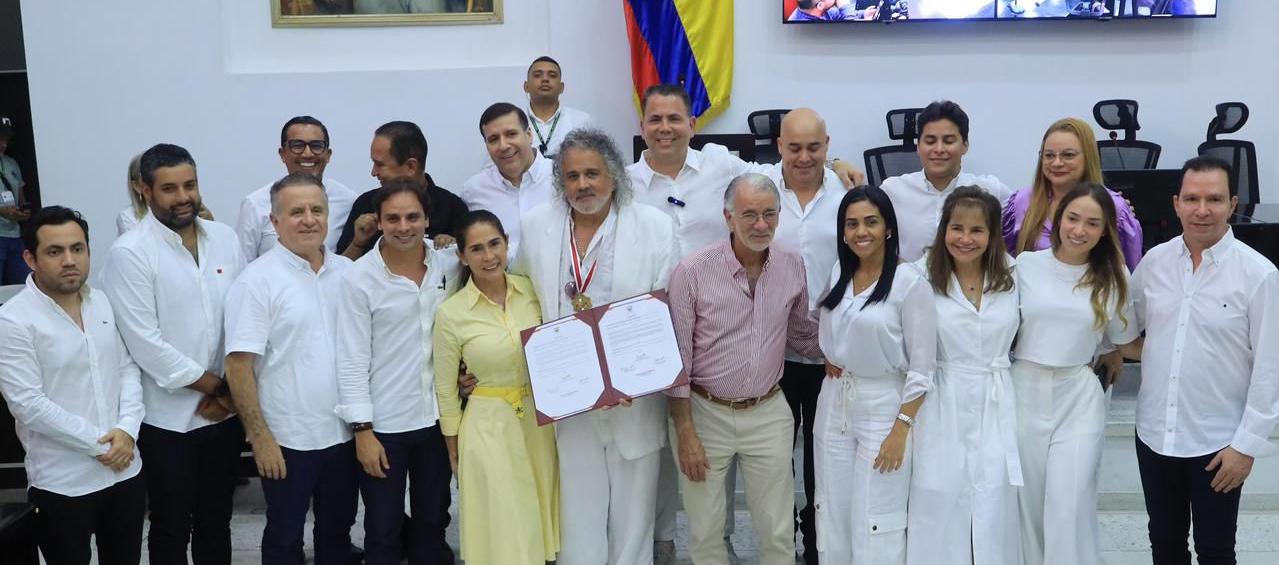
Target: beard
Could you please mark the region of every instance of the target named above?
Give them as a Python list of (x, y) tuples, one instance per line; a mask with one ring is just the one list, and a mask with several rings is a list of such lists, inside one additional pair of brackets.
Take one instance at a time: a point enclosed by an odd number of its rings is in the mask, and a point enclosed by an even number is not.
[(202, 201), (197, 200), (192, 202), (191, 207), (192, 211), (189, 216), (184, 216), (173, 211), (173, 208), (151, 211), (158, 221), (170, 229), (175, 231), (189, 227), (194, 223), (202, 206)]

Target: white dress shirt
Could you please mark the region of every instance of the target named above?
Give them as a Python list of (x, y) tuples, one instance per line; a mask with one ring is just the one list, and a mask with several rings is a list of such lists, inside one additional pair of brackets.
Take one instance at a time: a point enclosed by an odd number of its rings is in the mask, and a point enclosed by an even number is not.
[(1137, 407), (1137, 435), (1156, 453), (1174, 457), (1198, 457), (1228, 446), (1253, 457), (1273, 453), (1269, 438), (1279, 420), (1279, 273), (1269, 260), (1228, 233), (1216, 244), (1203, 252), (1198, 270), (1193, 269), (1190, 254), (1180, 236), (1157, 246), (1144, 256), (1132, 278), (1132, 289), (1137, 315), (1146, 331), (1141, 364), (1142, 378)]
[(939, 190), (928, 181), (923, 170), (913, 173), (887, 178), (881, 184), (881, 188), (890, 196), (898, 223), (900, 260), (914, 262), (921, 258), (927, 248), (933, 245), (945, 200), (958, 187), (975, 185), (995, 196), (1002, 205), (1013, 192), (994, 175), (977, 175), (961, 172), (945, 187)]
[(679, 258), (687, 257), (696, 250), (719, 242), (728, 237), (729, 230), (723, 215), (723, 200), (728, 184), (734, 177), (747, 172), (767, 174), (772, 165), (745, 162), (722, 146), (708, 143), (701, 151), (689, 148), (684, 166), (674, 179), (654, 171), (648, 165), (645, 152), (637, 162), (626, 167), (632, 182), (636, 201), (652, 206), (670, 215), (675, 221)]
[[(832, 267), (837, 263), (839, 239), (835, 232), (839, 211), (839, 205), (846, 191), (844, 184), (832, 170), (825, 169), (823, 183), (807, 206), (802, 207), (796, 194), (785, 186), (781, 163), (772, 166), (767, 174), (778, 186), (781, 198), (781, 211), (772, 244), (788, 247), (799, 252), (803, 258), (806, 274), (810, 310), (816, 310), (825, 290)], [(824, 360), (807, 358), (787, 349), (785, 360), (820, 365)]]
[(116, 427), (136, 439), (144, 412), (139, 370), (130, 357), (117, 330), (110, 303), (102, 292), (85, 285), (82, 291), (81, 317), (84, 329), (37, 287), (30, 275), (24, 290), (0, 307), (0, 390), (14, 419), (16, 433), (25, 451), (25, 466), (30, 486), (65, 496), (79, 496), (96, 492), (137, 475), (142, 466), (135, 447), (133, 462), (122, 472), (115, 472), (94, 458), (108, 452), (108, 445), (96, 441)]
[(590, 125), (590, 115), (583, 111), (560, 104), (559, 109), (549, 120), (543, 121), (534, 114), (531, 109), (527, 113), (533, 133), (533, 146), (536, 150), (544, 141), (548, 149), (544, 152), (548, 155), (555, 155), (564, 139), (570, 131)]
[(382, 239), (377, 246), (354, 263), (342, 277), (336, 315), (339, 402), (336, 413), (347, 423), (371, 422), (377, 432), (396, 433), (418, 430), (435, 425), (440, 417), (435, 399), (432, 337), (436, 308), (448, 297), (448, 288), (460, 279), (460, 264), (454, 248), (435, 251), (430, 240), (426, 240), (426, 273), (421, 285), (389, 270), (380, 250)]
[(206, 371), (223, 376), (223, 309), (227, 292), (244, 266), (235, 234), (228, 226), (196, 218), (198, 262), (183, 245), (181, 236), (148, 214), (137, 227), (116, 240), (111, 249), (108, 264), (103, 273), (104, 290), (112, 302), (118, 326), (132, 356), (144, 375), (142, 382), (146, 411), (145, 423), (166, 430), (183, 433), (215, 423), (195, 413), (203, 394), (185, 387), (197, 381)]
[(352, 436), (349, 428), (334, 412), (339, 400), (335, 354), (336, 340), (334, 329), (337, 305), (343, 273), (352, 263), (346, 258), (326, 251), (324, 264), (317, 274), (306, 261), (279, 244), (247, 267), (228, 292), (226, 313), (226, 349), (228, 353), (245, 352), (257, 355), (254, 366), (261, 410), (268, 426), (280, 446), (296, 450), (319, 450), (350, 440)]
[[(270, 219), (271, 206), (270, 199), (270, 189), (274, 181), (248, 194), (242, 201), (235, 229), (240, 242), (242, 254), (246, 262), (252, 262), (276, 245), (278, 237)], [(328, 202), (328, 230), (325, 240), (325, 248), (334, 251), (358, 194), (336, 179), (325, 177), (323, 182)]]
[[(1133, 310), (1131, 299), (1121, 306), (1122, 318), (1116, 316), (1115, 297), (1106, 306), (1107, 322), (1103, 329), (1097, 328), (1091, 303), (1091, 287), (1077, 285), (1087, 270), (1087, 265), (1071, 265), (1058, 260), (1050, 249), (1021, 253), (1017, 258), (1016, 283), (1020, 293), (1021, 321), (1013, 357), (1050, 367), (1065, 368), (1081, 366), (1091, 363), (1104, 339), (1112, 344), (1128, 344), (1140, 335), (1140, 324)], [(1126, 269), (1121, 269), (1121, 276), (1128, 277)]]
[(139, 225), (140, 221), (136, 214), (135, 209), (132, 204), (123, 209), (118, 213), (116, 218), (117, 236), (121, 236)]
[[(902, 263), (897, 267), (889, 294), (886, 299), (863, 308), (876, 286), (872, 284), (859, 294), (854, 294), (851, 279), (840, 303), (830, 310), (822, 308), (820, 312), (819, 341), (821, 349), (831, 363), (842, 368), (847, 376), (878, 377), (904, 374), (905, 380), (902, 391), (902, 403), (907, 403), (927, 393), (931, 388), (937, 362), (937, 316), (932, 287), (914, 265)], [(829, 285), (833, 287), (839, 276), (839, 265), (831, 269)]]
[[(612, 205), (605, 221), (596, 231), (586, 248), (584, 255), (580, 263), (582, 277), (585, 278), (593, 265), (597, 265), (585, 294), (591, 298), (593, 308), (628, 297), (613, 294), (613, 280), (618, 214), (617, 205)], [(565, 231), (567, 237), (561, 243), (558, 294), (558, 317), (570, 316), (575, 313), (571, 299), (563, 289), (570, 283), (576, 284), (572, 263), (572, 249), (568, 239), (573, 235), (571, 213)]]
[(521, 239), (521, 218), (538, 205), (551, 201), (554, 195), (552, 161), (538, 154), (535, 148), (533, 164), (524, 174), (518, 187), (502, 176), (498, 168), (490, 163), (464, 183), (459, 195), (470, 210), (488, 210), (499, 218), (509, 238), (508, 263), (513, 264)]

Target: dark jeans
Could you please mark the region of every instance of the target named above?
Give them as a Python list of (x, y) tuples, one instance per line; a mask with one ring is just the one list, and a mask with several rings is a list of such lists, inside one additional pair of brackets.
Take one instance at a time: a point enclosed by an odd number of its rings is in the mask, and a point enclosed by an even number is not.
[(191, 558), (195, 565), (225, 565), (231, 562), (230, 525), (236, 466), (244, 439), (244, 433), (238, 418), (233, 417), (220, 423), (183, 433), (142, 424), (139, 445), (143, 456), (150, 517), (148, 540), (149, 562), (156, 565), (186, 564), (188, 540), (191, 547)]
[[(437, 425), (422, 429), (398, 433), (373, 432), (384, 448), (391, 468), (385, 471), (387, 477), (381, 480), (359, 470), (359, 483), (365, 506), (365, 561), (368, 565), (399, 564), (404, 550), (412, 565), (453, 564), (454, 556), (445, 539), (445, 532), (451, 520), (449, 516), (451, 469), (443, 437)], [(403, 514), (407, 479), (412, 518), (406, 522)]]
[(780, 386), (790, 407), (795, 424), (796, 440), (801, 433), (804, 448), (803, 461), (803, 478), (806, 504), (798, 513), (797, 527), (803, 534), (803, 554), (807, 565), (818, 565), (818, 554), (816, 546), (815, 511), (813, 506), (815, 482), (813, 451), (813, 427), (818, 398), (824, 377), (824, 366), (786, 361)]
[(1191, 556), (1186, 543), (1193, 520), (1193, 537), (1199, 565), (1232, 565), (1236, 563), (1235, 540), (1241, 488), (1225, 494), (1214, 492), (1210, 486), (1216, 471), (1204, 471), (1216, 453), (1190, 458), (1169, 457), (1155, 453), (1138, 438), (1135, 444), (1149, 521), (1149, 531), (1154, 565), (1191, 565)]
[(285, 479), (262, 479), (261, 483), (267, 506), (267, 521), (262, 540), (262, 564), (267, 565), (299, 565), (301, 561), (304, 526), (308, 509), (313, 509), (315, 517), (313, 533), (315, 548), (315, 565), (346, 565), (351, 559), (350, 530), (355, 521), (358, 493), (357, 485), (359, 469), (353, 440), (323, 449), (303, 451), (281, 448), (285, 462)]
[(24, 284), (27, 276), (31, 271), (23, 258), (23, 244), (21, 238), (12, 238), (0, 237), (0, 285), (7, 285)]
[(141, 477), (137, 476), (88, 495), (69, 497), (35, 488), (28, 489), (28, 502), (37, 508), (36, 518), (37, 542), (47, 565), (88, 565), (92, 558), (90, 537), (96, 535), (97, 563), (101, 565), (137, 565), (141, 558), (142, 526), (146, 503), (145, 486)]

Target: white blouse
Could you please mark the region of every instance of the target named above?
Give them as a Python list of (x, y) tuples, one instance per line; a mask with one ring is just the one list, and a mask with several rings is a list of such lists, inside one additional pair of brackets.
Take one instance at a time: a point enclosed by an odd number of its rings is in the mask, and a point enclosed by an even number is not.
[[(1109, 317), (1104, 328), (1096, 328), (1091, 301), (1091, 288), (1077, 286), (1087, 270), (1087, 265), (1069, 265), (1058, 260), (1050, 249), (1020, 254), (1017, 265), (1017, 285), (1020, 290), (1021, 324), (1014, 357), (1052, 367), (1073, 367), (1087, 364), (1092, 361), (1103, 338), (1114, 344), (1129, 344), (1139, 335), (1140, 329), (1130, 297), (1120, 308), (1124, 318), (1115, 315), (1115, 297), (1105, 306)], [(1120, 269), (1122, 277), (1128, 278), (1127, 269)]]
[[(898, 264), (888, 298), (861, 309), (875, 289), (875, 283), (859, 294), (854, 295), (850, 284), (840, 303), (830, 310), (821, 309), (819, 341), (826, 358), (852, 376), (877, 376), (905, 374), (902, 403), (909, 402), (927, 393), (931, 386), (937, 362), (937, 315), (931, 286), (914, 265)], [(839, 264), (832, 268), (829, 286), (833, 286), (839, 276)]]
[(938, 320), (938, 358), (943, 365), (955, 365), (986, 371), (1002, 366), (1007, 368), (1013, 342), (1019, 327), (1019, 297), (1016, 285), (1009, 291), (983, 293), (979, 309), (967, 300), (957, 279), (952, 274), (947, 295), (935, 294)]

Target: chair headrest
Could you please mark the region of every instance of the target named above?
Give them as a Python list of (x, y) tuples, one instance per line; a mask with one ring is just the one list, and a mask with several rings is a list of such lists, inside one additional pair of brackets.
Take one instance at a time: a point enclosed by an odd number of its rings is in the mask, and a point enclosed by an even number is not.
[(1247, 121), (1249, 116), (1249, 110), (1246, 104), (1239, 102), (1228, 102), (1216, 104), (1216, 115), (1210, 122), (1208, 130), (1208, 140), (1215, 140), (1217, 135), (1234, 133), (1240, 130)]
[(1120, 130), (1131, 133), (1140, 129), (1138, 118), (1138, 104), (1135, 100), (1123, 99), (1102, 100), (1094, 105), (1093, 114), (1096, 121), (1105, 130)]
[(778, 137), (780, 133), (780, 124), (785, 115), (789, 113), (791, 109), (770, 109), (768, 110), (760, 110), (752, 112), (747, 117), (748, 127), (756, 139), (770, 139)]
[(886, 119), (890, 139), (903, 141), (907, 144), (912, 144), (918, 137), (917, 116), (924, 108), (907, 108), (905, 109), (894, 109), (887, 112)]

